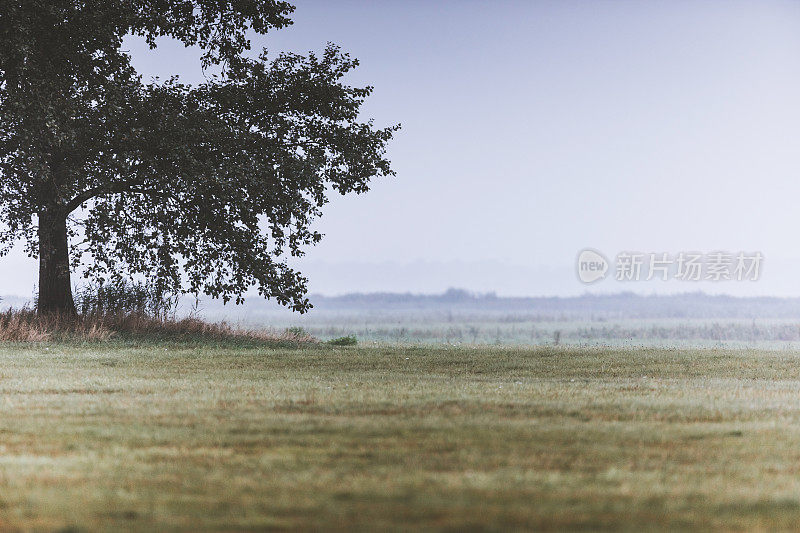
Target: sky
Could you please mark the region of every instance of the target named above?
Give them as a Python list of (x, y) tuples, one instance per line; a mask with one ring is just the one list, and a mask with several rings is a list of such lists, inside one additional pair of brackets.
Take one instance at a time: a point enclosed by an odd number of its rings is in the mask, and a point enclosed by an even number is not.
[[(333, 294), (357, 291), (440, 292), (450, 287), (509, 295), (570, 295), (588, 292), (685, 292), (700, 289), (715, 293), (800, 296), (800, 252), (796, 236), (800, 229), (800, 2), (613, 1), (347, 1), (297, 0), (293, 26), (253, 40), (254, 49), (267, 48), (272, 52), (322, 50), (330, 40), (362, 62), (348, 82), (376, 87), (362, 113), (380, 125), (403, 124), (388, 152), (398, 176), (376, 180), (367, 195), (333, 198), (316, 226), (326, 238), (294, 265), (309, 276), (311, 292)], [(624, 250), (676, 254), (682, 251), (760, 252), (765, 259), (758, 282), (617, 282), (610, 278), (585, 286), (576, 276), (576, 256), (584, 248), (596, 249), (611, 259)], [(136, 39), (127, 39), (136, 66), (145, 77), (178, 74), (188, 83), (202, 80), (197, 52), (165, 41), (154, 53)], [(17, 252), (0, 260), (0, 294), (31, 294), (37, 267)]]

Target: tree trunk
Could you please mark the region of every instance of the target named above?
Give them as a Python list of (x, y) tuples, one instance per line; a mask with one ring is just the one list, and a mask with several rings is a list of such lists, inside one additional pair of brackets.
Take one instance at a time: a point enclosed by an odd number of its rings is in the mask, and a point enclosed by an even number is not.
[(40, 263), (38, 295), (38, 313), (43, 314), (66, 314), (75, 315), (76, 311), (71, 289), (68, 241), (66, 215), (55, 210), (46, 210), (39, 214), (39, 259)]

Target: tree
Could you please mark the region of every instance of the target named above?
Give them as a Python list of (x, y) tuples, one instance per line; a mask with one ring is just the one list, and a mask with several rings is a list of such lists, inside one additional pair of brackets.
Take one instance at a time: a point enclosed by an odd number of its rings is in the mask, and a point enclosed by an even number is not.
[[(394, 174), (384, 152), (397, 126), (381, 129), (359, 119), (360, 106), (373, 89), (347, 86), (342, 78), (359, 63), (330, 44), (321, 55), (281, 54), (274, 58), (250, 53), (249, 36), (288, 26), (293, 7), (286, 2), (273, 0), (4, 0), (0, 5), (0, 223), (0, 254), (5, 254), (16, 242), (23, 241), (30, 256), (39, 257), (39, 312), (74, 312), (69, 273), (88, 255), (91, 259), (83, 273), (97, 280), (141, 276), (165, 291), (182, 291), (241, 301), (249, 287), (298, 311), (307, 311), (306, 279), (287, 265), (286, 257), (299, 255), (322, 236), (310, 228), (333, 191), (343, 194), (367, 192), (372, 178)], [(162, 36), (201, 49), (206, 82), (196, 85), (182, 84), (178, 78), (144, 83), (121, 46), (127, 34), (144, 37), (153, 49)]]

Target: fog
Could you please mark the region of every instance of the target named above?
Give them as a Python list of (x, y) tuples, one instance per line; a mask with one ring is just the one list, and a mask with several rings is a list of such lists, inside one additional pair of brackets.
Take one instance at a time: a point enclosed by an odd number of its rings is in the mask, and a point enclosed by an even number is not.
[[(450, 287), (509, 295), (569, 295), (626, 290), (645, 294), (696, 291), (745, 295), (799, 296), (800, 286), (796, 281), (798, 211), (800, 156), (800, 4), (787, 2), (451, 2), (298, 1), (294, 26), (253, 42), (275, 52), (321, 50), (331, 40), (362, 61), (351, 82), (376, 87), (364, 110), (379, 125), (403, 124), (389, 152), (398, 176), (377, 181), (367, 195), (333, 199), (316, 227), (327, 237), (294, 265), (309, 275), (311, 292), (326, 294), (378, 291), (440, 292)], [(575, 275), (575, 256), (587, 246), (601, 251), (610, 259), (625, 250), (676, 254), (682, 251), (760, 251), (764, 257), (763, 273), (757, 282), (602, 282), (584, 286)], [(126, 41), (144, 78), (177, 74), (190, 83), (203, 80), (196, 52), (163, 42), (156, 55), (137, 39)], [(18, 250), (0, 261), (0, 294), (30, 295), (36, 281), (36, 265)]]

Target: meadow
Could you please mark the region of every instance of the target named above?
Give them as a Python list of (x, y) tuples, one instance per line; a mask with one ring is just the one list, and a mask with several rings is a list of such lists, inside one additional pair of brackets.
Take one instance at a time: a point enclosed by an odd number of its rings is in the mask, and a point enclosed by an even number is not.
[(0, 354), (0, 531), (46, 531), (331, 529), (518, 530), (698, 528), (735, 529), (778, 529), (794, 527), (800, 519), (800, 357), (790, 351), (391, 346), (363, 347), (302, 346), (276, 347), (255, 343), (207, 343), (129, 342), (113, 340), (93, 343), (4, 343)]
[[(293, 322), (269, 321), (276, 326), (275, 333), (280, 332), (282, 327), (300, 327), (311, 335), (323, 340), (352, 335), (365, 342), (380, 344), (442, 345), (551, 346), (555, 345), (621, 347), (751, 348), (764, 349), (800, 349), (800, 321), (796, 319), (621, 319), (617, 320), (531, 319), (525, 317), (477, 315), (473, 317), (419, 316), (375, 317), (366, 315), (342, 316), (322, 315), (309, 320), (295, 318)], [(249, 328), (258, 328), (260, 323), (255, 321), (243, 324)]]

